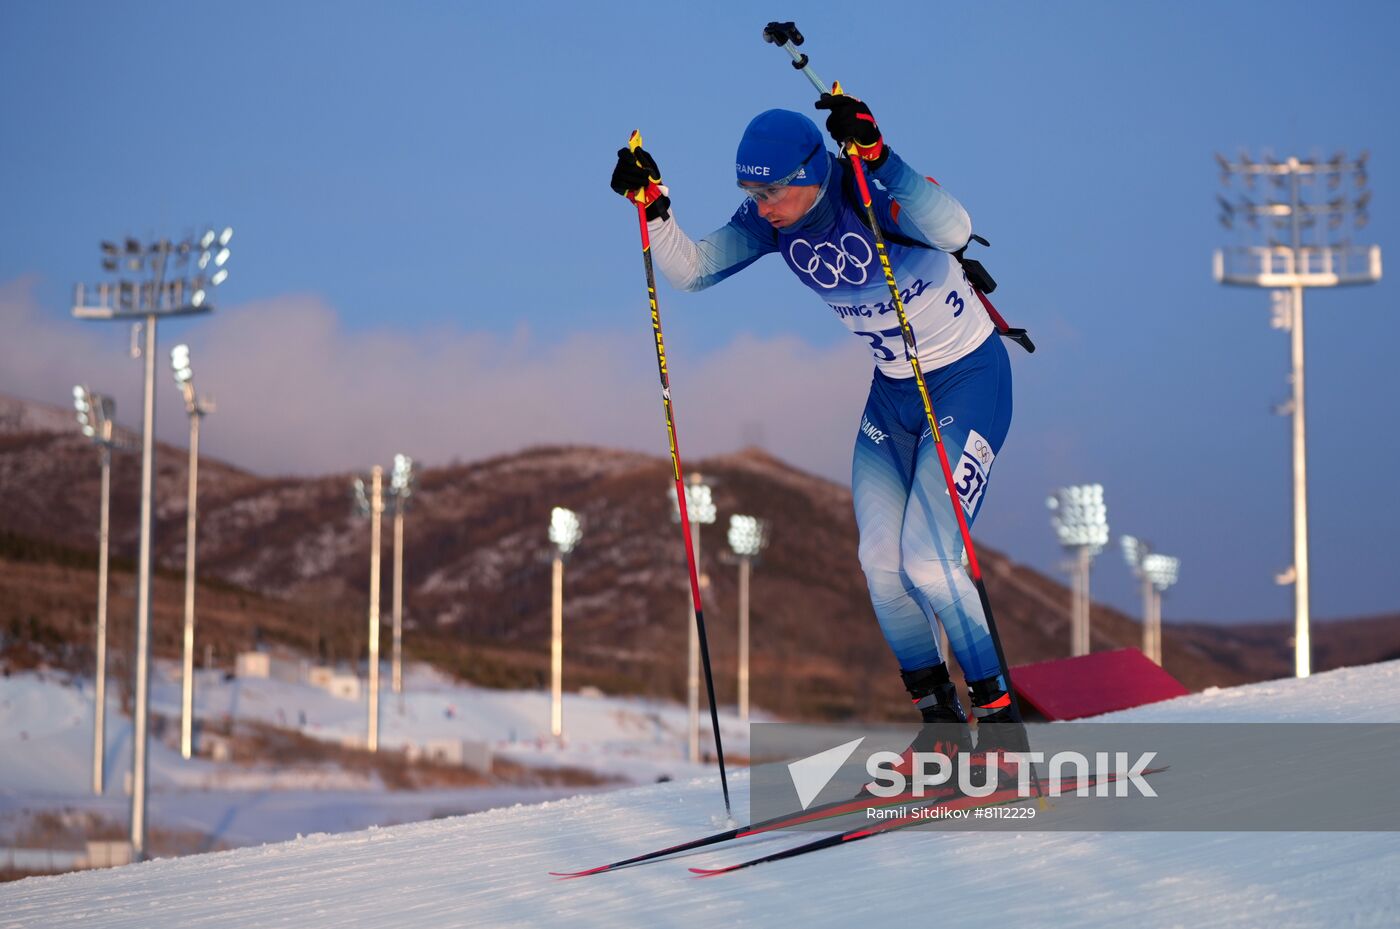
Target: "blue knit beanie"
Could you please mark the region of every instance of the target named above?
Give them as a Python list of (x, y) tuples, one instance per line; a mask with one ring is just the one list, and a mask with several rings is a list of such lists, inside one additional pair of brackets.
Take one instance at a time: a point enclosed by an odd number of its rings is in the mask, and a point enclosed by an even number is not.
[(736, 155), (736, 170), (738, 181), (772, 183), (782, 179), (802, 166), (798, 174), (789, 183), (795, 186), (820, 185), (829, 171), (823, 136), (813, 121), (800, 113), (779, 109), (771, 109), (757, 115), (748, 125), (740, 141)]

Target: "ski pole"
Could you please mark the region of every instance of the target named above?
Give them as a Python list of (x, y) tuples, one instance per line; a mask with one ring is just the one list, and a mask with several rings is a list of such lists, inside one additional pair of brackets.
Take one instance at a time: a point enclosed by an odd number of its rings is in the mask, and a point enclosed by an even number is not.
[[(689, 579), (701, 656), (707, 691), (726, 814), (732, 815), (712, 671), (705, 626), (696, 560), (692, 543), (688, 511), (688, 500), (684, 486), (681, 460), (679, 454), (667, 364), (658, 305), (643, 190), (636, 195), (642, 249), (654, 339), (660, 377), (670, 452), (676, 486), (677, 501), (689, 572)], [(633, 130), (627, 146), (634, 151), (643, 145), (639, 130)]]
[[(1021, 721), (1021, 712), (975, 550), (931, 400), (919, 362), (915, 340), (889, 259), (887, 247), (875, 212), (862, 160), (853, 141), (842, 144), (843, 154), (847, 155), (851, 164), (885, 278), (902, 332), (906, 357), (910, 362), (945, 478), (949, 495), (969, 561), (969, 573), (976, 587), (1016, 720)], [(790, 54), (794, 68), (802, 72), (820, 93), (840, 96), (843, 92), (838, 81), (829, 89), (811, 67), (808, 55), (798, 52), (796, 46), (805, 40), (792, 22), (782, 23), (772, 22), (763, 31), (765, 42), (778, 45)]]

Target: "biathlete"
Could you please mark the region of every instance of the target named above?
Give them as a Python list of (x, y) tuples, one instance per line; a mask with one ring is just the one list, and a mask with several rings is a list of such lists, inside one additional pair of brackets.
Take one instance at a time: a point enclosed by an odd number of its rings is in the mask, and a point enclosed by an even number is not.
[[(736, 181), (747, 196), (727, 224), (696, 242), (671, 215), (671, 201), (654, 158), (643, 149), (620, 149), (611, 181), (613, 190), (645, 206), (653, 258), (674, 288), (694, 292), (710, 287), (770, 253), (778, 253), (801, 282), (811, 288), (875, 356), (874, 378), (855, 438), (852, 485), (861, 563), (880, 628), (899, 664), (902, 679), (924, 721), (945, 734), (936, 748), (951, 754), (971, 747), (965, 715), (940, 649), (935, 624), (941, 622), (967, 683), (980, 732), (1021, 730), (1017, 725), (986, 730), (981, 724), (1016, 722), (978, 591), (963, 566), (961, 536), (899, 324), (849, 163), (829, 153), (818, 126), (799, 113), (773, 108), (754, 117), (742, 135), (736, 154)], [(1007, 352), (955, 254), (969, 244), (973, 226), (964, 207), (932, 180), (919, 174), (886, 144), (867, 104), (848, 96), (823, 94), (816, 107), (830, 112), (825, 125), (838, 144), (852, 139), (871, 179), (871, 193), (953, 473), (959, 500), (970, 526), (984, 504), (991, 469), (1007, 435), (1012, 413), (1012, 378)], [(995, 747), (979, 736), (979, 750)]]

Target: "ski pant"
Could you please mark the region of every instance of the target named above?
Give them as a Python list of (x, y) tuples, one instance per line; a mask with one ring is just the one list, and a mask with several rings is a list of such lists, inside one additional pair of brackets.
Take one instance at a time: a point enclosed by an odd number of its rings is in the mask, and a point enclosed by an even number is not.
[[(915, 378), (894, 379), (876, 370), (854, 450), (852, 484), (855, 513), (860, 535), (859, 556), (880, 628), (903, 670), (915, 670), (944, 661), (935, 631), (940, 621), (967, 680), (984, 680), (1001, 672), (978, 592), (962, 563), (964, 546)], [(1010, 362), (1000, 337), (993, 333), (980, 347), (953, 363), (924, 375), (963, 510), (970, 528), (984, 500), (990, 469), (1008, 431), (1012, 409)]]

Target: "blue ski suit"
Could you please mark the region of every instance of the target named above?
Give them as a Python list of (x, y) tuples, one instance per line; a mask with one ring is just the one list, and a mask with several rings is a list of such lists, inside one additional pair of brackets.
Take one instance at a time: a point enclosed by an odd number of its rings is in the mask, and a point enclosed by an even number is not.
[[(876, 364), (868, 399), (856, 434), (851, 488), (860, 537), (859, 558), (881, 628), (903, 671), (924, 668), (944, 660), (935, 631), (940, 621), (967, 680), (982, 680), (1000, 673), (995, 650), (977, 591), (962, 564), (963, 545), (921, 399), (904, 348), (897, 316), (861, 206), (849, 186), (849, 170), (828, 153), (829, 169), (815, 204), (797, 223), (779, 230), (770, 225), (747, 198), (725, 226), (693, 242), (672, 217), (649, 221), (652, 252), (665, 277), (679, 290), (696, 291), (712, 286), (769, 253), (778, 252), (790, 268), (872, 352)], [(957, 201), (890, 151), (883, 165), (870, 172), (872, 201), (882, 229), (896, 234), (888, 244), (890, 260), (911, 327), (961, 505), (970, 525), (984, 502), (991, 468), (1006, 436), (1013, 411), (1008, 353), (952, 252), (966, 245), (972, 230), (967, 213)]]

